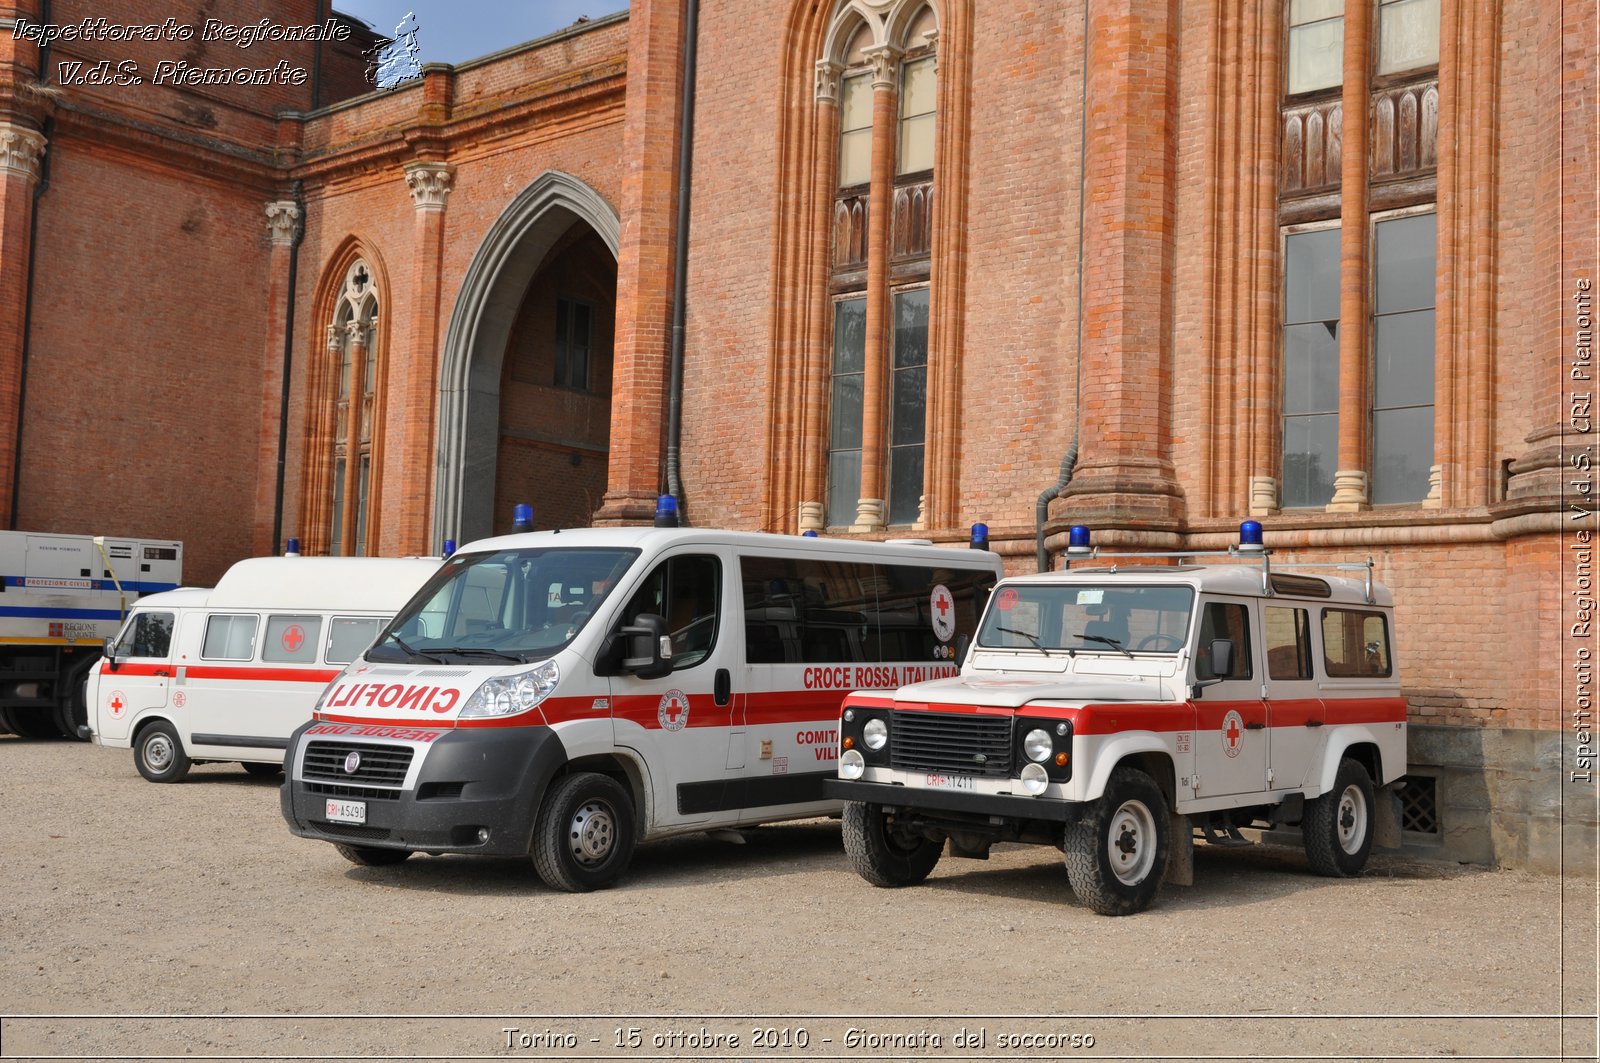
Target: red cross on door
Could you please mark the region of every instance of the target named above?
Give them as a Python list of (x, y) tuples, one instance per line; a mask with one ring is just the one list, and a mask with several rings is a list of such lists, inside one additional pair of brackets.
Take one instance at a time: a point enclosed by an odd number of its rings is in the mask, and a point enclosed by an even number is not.
[(1230, 710), (1226, 715), (1223, 722), (1222, 734), (1225, 753), (1230, 757), (1237, 756), (1240, 751), (1243, 731), (1243, 719), (1237, 711)]

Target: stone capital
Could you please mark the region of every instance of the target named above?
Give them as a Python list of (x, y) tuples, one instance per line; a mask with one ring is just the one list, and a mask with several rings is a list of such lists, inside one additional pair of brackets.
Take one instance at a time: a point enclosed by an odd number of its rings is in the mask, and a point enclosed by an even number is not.
[(326, 349), (331, 352), (336, 352), (340, 349), (342, 341), (340, 327), (336, 325), (330, 324), (326, 327)]
[(1275, 515), (1279, 510), (1278, 482), (1275, 478), (1268, 476), (1251, 476), (1249, 483), (1250, 489), (1249, 512), (1252, 517)]
[(46, 145), (45, 137), (32, 129), (0, 120), (0, 178), (15, 175), (32, 182), (38, 180), (40, 164)]
[(346, 334), (353, 346), (365, 345), (367, 334), (366, 322), (353, 318), (343, 326)]
[(830, 60), (821, 60), (815, 64), (815, 102), (837, 104), (843, 67)]
[(299, 233), (302, 211), (297, 203), (286, 200), (269, 202), (264, 206), (271, 237), (271, 241), (274, 246), (292, 246)]
[(872, 85), (874, 90), (885, 91), (897, 89), (899, 81), (899, 62), (903, 55), (901, 51), (887, 45), (880, 45), (866, 50), (865, 54), (872, 65)]
[(405, 177), (415, 208), (419, 211), (443, 211), (452, 185), (454, 167), (446, 163), (434, 162), (412, 162), (404, 166)]
[(1325, 509), (1329, 512), (1358, 512), (1367, 509), (1369, 504), (1368, 475), (1364, 470), (1336, 470), (1334, 478), (1334, 493), (1332, 499)]

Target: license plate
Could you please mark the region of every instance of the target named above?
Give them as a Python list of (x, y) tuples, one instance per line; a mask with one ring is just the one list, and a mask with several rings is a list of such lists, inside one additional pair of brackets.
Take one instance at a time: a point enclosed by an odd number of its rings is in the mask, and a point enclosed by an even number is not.
[(365, 803), (353, 801), (327, 800), (325, 814), (327, 820), (331, 821), (355, 824), (365, 824)]
[(972, 790), (975, 786), (973, 777), (960, 775), (952, 775), (929, 773), (926, 777), (926, 782), (929, 787), (938, 788)]

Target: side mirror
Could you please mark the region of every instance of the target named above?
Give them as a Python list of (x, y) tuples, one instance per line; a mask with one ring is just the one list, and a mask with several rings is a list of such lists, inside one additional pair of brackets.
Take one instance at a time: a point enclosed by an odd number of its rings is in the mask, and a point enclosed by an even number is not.
[(1206, 661), (1211, 678), (1197, 679), (1191, 690), (1191, 697), (1199, 698), (1204, 688), (1223, 681), (1229, 677), (1233, 669), (1233, 661), (1234, 645), (1230, 639), (1215, 639), (1208, 645)]
[(115, 671), (119, 665), (119, 659), (115, 651), (116, 639), (114, 636), (105, 638), (103, 645), (103, 654), (109, 663), (112, 670)]
[(626, 650), (622, 662), (623, 669), (642, 679), (658, 678), (670, 674), (672, 650), (670, 638), (666, 634), (666, 619), (658, 614), (641, 613), (636, 616), (632, 624), (621, 628), (619, 633), (625, 641)]

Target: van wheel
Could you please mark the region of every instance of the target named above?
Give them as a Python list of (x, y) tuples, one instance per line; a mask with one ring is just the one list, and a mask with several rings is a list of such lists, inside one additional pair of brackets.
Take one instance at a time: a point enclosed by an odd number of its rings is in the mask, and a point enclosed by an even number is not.
[(1148, 774), (1130, 766), (1119, 766), (1112, 772), (1103, 797), (1091, 803), (1078, 821), (1066, 827), (1064, 848), (1066, 868), (1073, 891), (1094, 912), (1104, 915), (1129, 915), (1146, 909), (1153, 901), (1163, 880), (1168, 852), (1168, 817), (1162, 791)]
[(282, 772), (282, 765), (278, 763), (241, 762), (241, 766), (247, 774), (256, 777), (265, 777), (274, 776)]
[(926, 879), (942, 856), (943, 843), (896, 827), (880, 806), (861, 802), (846, 802), (842, 816), (842, 832), (844, 847), (853, 868), (868, 882), (879, 887), (888, 888), (919, 884)]
[(1347, 877), (1358, 873), (1366, 866), (1373, 840), (1374, 814), (1374, 786), (1366, 768), (1356, 760), (1346, 757), (1341, 760), (1331, 791), (1307, 803), (1302, 822), (1303, 841), (1311, 868), (1317, 874), (1329, 877)]
[(161, 783), (175, 783), (184, 778), (189, 770), (191, 763), (174, 728), (166, 721), (158, 720), (141, 730), (134, 742), (134, 757), (137, 769), (146, 780)]
[(585, 892), (613, 885), (628, 868), (635, 841), (635, 818), (631, 799), (624, 787), (610, 777), (594, 773), (579, 773), (561, 778), (549, 789), (538, 815), (533, 842), (533, 861), (540, 878), (553, 889), (575, 892)]
[(409, 850), (360, 846), (336, 843), (334, 847), (339, 853), (353, 864), (372, 867), (397, 865), (407, 860), (413, 853)]

